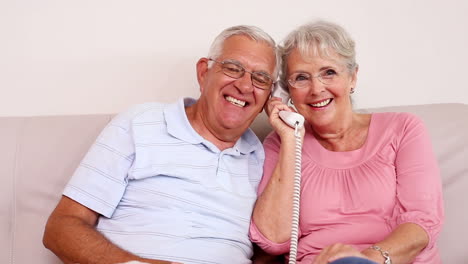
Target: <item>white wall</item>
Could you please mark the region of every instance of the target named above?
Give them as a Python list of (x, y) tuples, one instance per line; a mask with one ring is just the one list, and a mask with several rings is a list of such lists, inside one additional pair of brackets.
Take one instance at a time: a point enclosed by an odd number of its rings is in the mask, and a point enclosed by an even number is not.
[(269, 32), (275, 39), (280, 40), (293, 28), (307, 21), (318, 18), (330, 19), (344, 26), (356, 40), (360, 68), (355, 100), (357, 107), (453, 102), (468, 103), (468, 86), (465, 81), (468, 74), (468, 36), (466, 27), (468, 23), (468, 1), (460, 0), (401, 0), (385, 1), (365, 0), (343, 1), (285, 1), (258, 0), (214, 1), (98, 0), (0, 0), (0, 116), (120, 112), (134, 103), (153, 101), (171, 102), (180, 96), (199, 96), (195, 75), (195, 63), (199, 57), (205, 56), (212, 40), (223, 28), (238, 24), (254, 24)]

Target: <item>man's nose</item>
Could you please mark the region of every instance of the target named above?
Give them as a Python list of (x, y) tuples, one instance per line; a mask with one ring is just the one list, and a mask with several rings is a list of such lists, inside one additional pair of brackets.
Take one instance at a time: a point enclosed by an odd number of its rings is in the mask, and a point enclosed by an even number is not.
[(245, 72), (243, 76), (239, 78), (235, 81), (235, 86), (243, 93), (247, 93), (252, 92), (254, 88), (251, 77), (251, 73), (247, 72)]

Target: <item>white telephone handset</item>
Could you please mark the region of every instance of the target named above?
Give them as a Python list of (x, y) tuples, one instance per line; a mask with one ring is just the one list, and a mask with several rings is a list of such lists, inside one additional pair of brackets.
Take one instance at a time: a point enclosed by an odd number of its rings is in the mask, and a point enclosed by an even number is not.
[[(304, 123), (304, 117), (301, 115), (297, 113), (288, 111), (280, 111), (279, 114), (280, 118), (287, 124), (292, 127), (295, 128), (296, 124), (299, 125), (299, 128), (303, 128), (302, 127)], [(282, 99), (283, 103), (289, 105), (290, 97), (288, 92), (279, 84), (281, 82), (276, 82), (272, 92), (272, 97), (278, 97)]]
[[(287, 124), (293, 128), (295, 128), (296, 145), (295, 152), (295, 172), (294, 183), (292, 216), (291, 237), (289, 259), (289, 264), (295, 264), (297, 256), (297, 249), (299, 229), (300, 203), (301, 183), (301, 160), (302, 144), (299, 129), (303, 127), (304, 121), (304, 117), (296, 112), (286, 111), (280, 111), (279, 114), (280, 118)], [(277, 82), (272, 92), (272, 96), (282, 98), (282, 101), (289, 106), (290, 97), (288, 92)]]

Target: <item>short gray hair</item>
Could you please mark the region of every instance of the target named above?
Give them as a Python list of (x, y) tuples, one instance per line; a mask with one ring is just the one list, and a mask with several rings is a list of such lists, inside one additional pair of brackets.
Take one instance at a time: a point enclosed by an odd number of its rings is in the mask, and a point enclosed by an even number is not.
[[(265, 43), (273, 49), (275, 57), (276, 62), (275, 67), (273, 74), (274, 81), (276, 80), (280, 67), (281, 63), (281, 59), (278, 48), (275, 42), (271, 36), (261, 29), (257, 27), (248, 25), (239, 25), (237, 26), (230, 27), (224, 30), (216, 37), (211, 46), (208, 53), (208, 58), (215, 59), (222, 55), (223, 46), (225, 41), (229, 38), (233, 36), (240, 35), (246, 36), (256, 41)], [(210, 60), (209, 67), (211, 67), (212, 63)]]
[(322, 57), (330, 57), (330, 49), (335, 52), (343, 58), (344, 63), (350, 72), (354, 70), (358, 65), (355, 60), (355, 42), (345, 30), (345, 29), (338, 25), (333, 23), (321, 20), (305, 24), (288, 34), (280, 48), (281, 57), (283, 61), (282, 74), (281, 78), (284, 82), (287, 69), (287, 58), (293, 50), (297, 49), (302, 56), (318, 55)]

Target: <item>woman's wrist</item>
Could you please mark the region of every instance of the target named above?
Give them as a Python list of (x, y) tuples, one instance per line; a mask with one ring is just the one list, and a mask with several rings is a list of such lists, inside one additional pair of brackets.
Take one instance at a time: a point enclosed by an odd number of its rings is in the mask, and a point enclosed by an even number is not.
[(376, 245), (373, 245), (368, 248), (362, 251), (361, 253), (371, 259), (377, 262), (377, 263), (388, 264), (392, 264), (391, 258), (389, 252)]
[(379, 251), (374, 250), (370, 248), (366, 248), (365, 250), (361, 251), (361, 253), (371, 260), (372, 260), (380, 264), (380, 263), (384, 264), (385, 259)]

